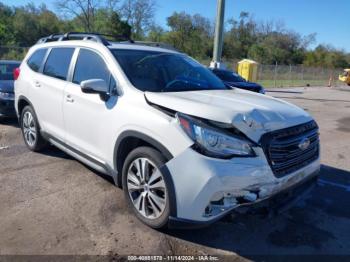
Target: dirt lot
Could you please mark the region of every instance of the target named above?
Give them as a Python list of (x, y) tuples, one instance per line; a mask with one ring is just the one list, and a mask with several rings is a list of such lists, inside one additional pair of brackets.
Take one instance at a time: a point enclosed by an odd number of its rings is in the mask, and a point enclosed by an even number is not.
[(237, 260), (254, 258), (254, 255), (285, 254), (350, 254), (350, 91), (338, 89), (320, 88), (298, 88), (298, 89), (269, 92), (268, 94), (285, 99), (302, 107), (312, 114), (320, 124), (322, 147), (322, 169), (319, 184), (305, 200), (301, 201), (291, 209), (277, 217), (268, 218), (259, 216), (241, 216), (234, 219), (227, 218), (208, 228), (194, 231), (178, 231), (160, 232), (150, 229), (139, 222), (126, 208), (122, 191), (112, 185), (110, 181), (55, 148), (51, 148), (41, 154), (29, 152), (23, 142), (15, 120), (4, 120), (0, 125), (0, 254), (79, 254), (102, 255), (149, 254), (235, 254)]

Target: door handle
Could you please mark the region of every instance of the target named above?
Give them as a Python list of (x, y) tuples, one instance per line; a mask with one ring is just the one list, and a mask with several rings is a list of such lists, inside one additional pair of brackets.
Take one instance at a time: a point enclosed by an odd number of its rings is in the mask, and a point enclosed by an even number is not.
[(39, 81), (35, 80), (34, 83), (35, 87), (41, 87), (41, 85)]
[(74, 100), (72, 96), (71, 95), (67, 95), (66, 97), (66, 101), (72, 103), (74, 102)]

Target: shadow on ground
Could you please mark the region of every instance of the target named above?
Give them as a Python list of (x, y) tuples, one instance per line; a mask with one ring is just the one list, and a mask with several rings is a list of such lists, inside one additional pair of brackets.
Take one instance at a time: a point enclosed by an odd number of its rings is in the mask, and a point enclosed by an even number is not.
[(323, 165), (321, 171), (319, 182), (317, 186), (303, 199), (290, 209), (278, 216), (270, 217), (264, 217), (253, 215), (241, 215), (234, 218), (228, 217), (212, 225), (211, 227), (198, 230), (184, 231), (176, 231), (166, 232), (171, 236), (191, 242), (213, 248), (234, 252), (242, 256), (253, 259), (255, 255), (282, 254), (318, 254), (321, 252), (330, 252), (334, 254), (340, 254), (344, 252), (342, 244), (337, 243), (338, 236), (342, 235), (349, 227), (339, 230), (333, 226), (327, 224), (327, 221), (337, 221), (337, 218), (341, 218), (350, 219), (350, 172), (332, 167)]

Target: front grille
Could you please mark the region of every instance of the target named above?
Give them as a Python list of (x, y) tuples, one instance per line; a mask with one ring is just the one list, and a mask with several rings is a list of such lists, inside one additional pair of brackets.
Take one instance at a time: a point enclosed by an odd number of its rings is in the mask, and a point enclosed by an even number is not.
[[(307, 123), (289, 128), (275, 131), (262, 135), (261, 144), (265, 153), (272, 170), (276, 177), (282, 177), (291, 173), (301, 168), (306, 166), (317, 159), (319, 156), (319, 142), (318, 127), (315, 121), (312, 121)], [(302, 142), (304, 142), (304, 147), (301, 146)]]

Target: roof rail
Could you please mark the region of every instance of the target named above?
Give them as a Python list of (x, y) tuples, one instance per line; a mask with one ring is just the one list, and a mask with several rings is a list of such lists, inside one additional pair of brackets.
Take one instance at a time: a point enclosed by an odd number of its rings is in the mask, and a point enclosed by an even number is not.
[(111, 43), (109, 42), (116, 41), (122, 43), (130, 43), (138, 45), (150, 46), (155, 47), (159, 47), (175, 51), (179, 51), (171, 45), (165, 43), (159, 42), (137, 41), (133, 41), (130, 37), (123, 35), (113, 35), (96, 33), (84, 32), (69, 32), (63, 34), (61, 33), (57, 34), (53, 34), (49, 36), (41, 38), (36, 43), (39, 44), (50, 42), (58, 41), (77, 40), (89, 40), (104, 44), (105, 46), (109, 46)]
[(112, 40), (127, 41), (133, 43), (133, 41), (130, 37), (123, 35), (112, 35), (96, 33), (82, 32), (67, 32), (69, 33), (59, 34), (53, 34), (49, 36), (39, 39), (37, 43), (38, 44), (56, 41), (77, 40), (91, 40), (96, 42), (101, 43), (107, 46), (110, 45), (109, 41), (105, 37), (114, 39)]

